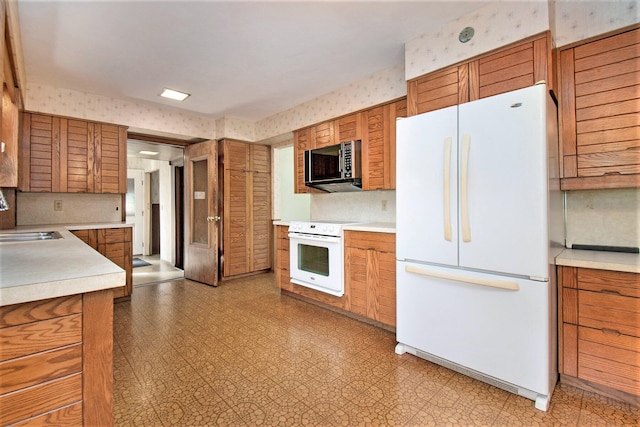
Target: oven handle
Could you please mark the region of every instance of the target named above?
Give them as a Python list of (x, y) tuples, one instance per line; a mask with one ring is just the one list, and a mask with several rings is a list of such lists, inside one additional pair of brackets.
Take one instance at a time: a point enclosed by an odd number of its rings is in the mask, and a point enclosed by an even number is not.
[(290, 232), (289, 234), (289, 238), (293, 238), (302, 241), (318, 242), (337, 243), (341, 241), (340, 237), (309, 234)]

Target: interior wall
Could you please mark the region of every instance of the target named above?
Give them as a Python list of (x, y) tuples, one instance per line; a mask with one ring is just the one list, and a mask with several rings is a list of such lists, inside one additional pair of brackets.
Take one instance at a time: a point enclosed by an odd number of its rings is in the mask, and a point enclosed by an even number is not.
[(318, 219), (344, 221), (369, 222), (388, 222), (395, 223), (396, 211), (396, 199), (394, 190), (389, 190), (385, 191), (367, 191), (355, 192), (311, 194), (311, 219)]
[[(68, 193), (37, 193), (17, 192), (16, 206), (17, 210), (17, 225), (58, 224), (78, 224), (97, 223), (120, 222), (122, 218), (122, 196), (118, 194)], [(54, 201), (62, 201), (62, 211), (54, 211)]]
[(272, 174), (273, 186), (272, 203), (273, 209), (272, 218), (275, 220), (308, 220), (310, 217), (310, 194), (294, 194), (294, 150), (292, 145), (288, 146), (275, 148), (273, 151)]

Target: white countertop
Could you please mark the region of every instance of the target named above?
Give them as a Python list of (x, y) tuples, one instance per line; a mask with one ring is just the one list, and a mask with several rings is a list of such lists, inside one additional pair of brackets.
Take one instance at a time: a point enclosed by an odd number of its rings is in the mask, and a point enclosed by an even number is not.
[[(23, 226), (13, 229), (0, 231), (4, 233), (31, 231), (58, 231), (62, 239), (50, 240), (14, 242), (0, 242), (0, 306), (76, 294), (124, 286), (126, 281), (125, 271), (72, 234), (69, 229), (80, 229), (75, 226), (69, 227), (62, 225), (39, 226)], [(92, 223), (90, 228), (101, 228)], [(116, 223), (104, 228), (113, 228)]]
[(597, 269), (625, 272), (640, 273), (640, 255), (627, 253), (598, 251), (581, 250), (571, 249), (566, 249), (557, 256), (555, 261), (556, 265)]

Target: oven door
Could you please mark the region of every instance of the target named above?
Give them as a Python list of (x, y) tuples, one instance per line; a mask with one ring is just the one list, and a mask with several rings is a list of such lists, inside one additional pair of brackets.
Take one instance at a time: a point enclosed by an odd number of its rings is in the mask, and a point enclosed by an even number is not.
[(341, 237), (325, 236), (301, 233), (290, 232), (290, 266), (291, 282), (303, 286), (336, 296), (342, 296), (344, 292), (343, 261), (343, 242)]

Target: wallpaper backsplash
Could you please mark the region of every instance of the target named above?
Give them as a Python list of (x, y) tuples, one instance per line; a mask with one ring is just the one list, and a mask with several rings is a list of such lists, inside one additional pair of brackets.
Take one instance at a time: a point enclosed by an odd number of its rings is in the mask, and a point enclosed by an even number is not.
[[(120, 194), (97, 194), (75, 193), (35, 193), (17, 192), (17, 225), (58, 224), (72, 224), (118, 222), (122, 220), (122, 199)], [(62, 201), (63, 211), (54, 211), (54, 203), (57, 199)]]
[(613, 190), (566, 191), (567, 219), (567, 246), (570, 247), (573, 243), (583, 244), (640, 247), (640, 189), (617, 189)]

